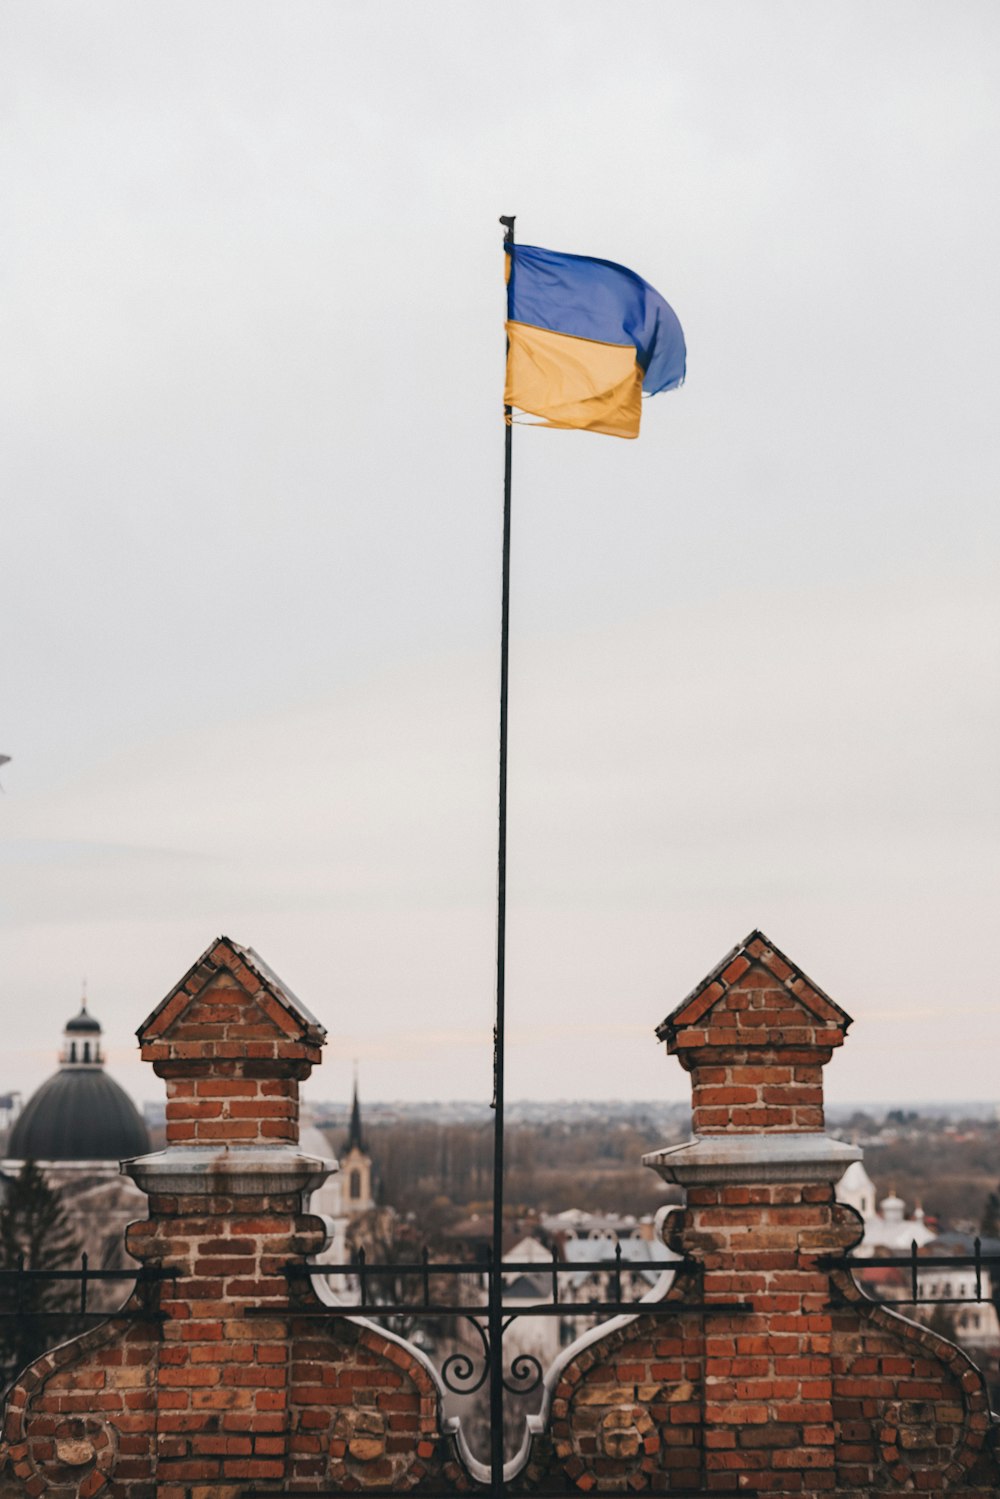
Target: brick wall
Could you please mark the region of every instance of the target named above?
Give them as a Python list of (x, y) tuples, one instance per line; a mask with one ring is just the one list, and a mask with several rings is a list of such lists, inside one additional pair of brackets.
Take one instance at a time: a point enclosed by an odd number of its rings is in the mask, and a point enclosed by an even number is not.
[[(916, 1492), (984, 1499), (1000, 1490), (1000, 1473), (981, 1375), (957, 1348), (861, 1296), (847, 1269), (830, 1262), (861, 1235), (857, 1215), (834, 1202), (833, 1184), (855, 1152), (822, 1133), (822, 1069), (847, 1032), (850, 1018), (759, 933), (753, 933), (668, 1016), (658, 1031), (692, 1078), (694, 1134), (688, 1143), (650, 1153), (651, 1168), (686, 1188), (686, 1205), (667, 1220), (666, 1241), (685, 1258), (661, 1316), (642, 1315), (591, 1335), (563, 1354), (547, 1380), (539, 1429), (509, 1473), (511, 1492), (652, 1491), (846, 1496)], [(324, 1223), (303, 1211), (302, 1200), (328, 1169), (297, 1147), (298, 1085), (320, 1059), (324, 1029), (253, 952), (219, 938), (139, 1029), (143, 1053), (168, 1089), (168, 1147), (127, 1168), (148, 1196), (149, 1216), (128, 1231), (133, 1254), (172, 1277), (136, 1294), (127, 1309), (143, 1317), (113, 1319), (43, 1357), (22, 1374), (6, 1401), (0, 1494), (77, 1499), (233, 1499), (261, 1488), (289, 1493), (378, 1488), (471, 1491), (476, 1484), (453, 1433), (444, 1428), (436, 1376), (418, 1352), (367, 1321), (335, 1317), (295, 1266), (324, 1243)]]

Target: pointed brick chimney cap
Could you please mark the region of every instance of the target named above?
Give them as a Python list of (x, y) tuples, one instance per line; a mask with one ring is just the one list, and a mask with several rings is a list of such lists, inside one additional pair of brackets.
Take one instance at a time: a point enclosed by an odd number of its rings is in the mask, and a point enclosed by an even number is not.
[(290, 1037), (322, 1046), (326, 1033), (325, 1028), (305, 1005), (252, 948), (245, 947), (224, 936), (219, 936), (137, 1029), (137, 1036), (143, 1045), (159, 1040), (193, 1000), (221, 970), (226, 970), (254, 999), (280, 1030)]
[(797, 967), (759, 930), (755, 929), (723, 958), (690, 993), (656, 1028), (656, 1036), (670, 1045), (682, 1029), (702, 1023), (704, 1018), (732, 986), (755, 964), (765, 969), (788, 990), (790, 994), (824, 1026), (838, 1028), (845, 1034), (853, 1019)]

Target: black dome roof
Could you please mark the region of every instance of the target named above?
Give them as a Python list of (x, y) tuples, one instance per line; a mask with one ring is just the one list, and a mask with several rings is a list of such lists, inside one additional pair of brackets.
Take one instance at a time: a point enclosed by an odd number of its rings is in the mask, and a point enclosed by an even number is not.
[(99, 1068), (70, 1068), (59, 1071), (36, 1091), (14, 1124), (7, 1148), (8, 1158), (50, 1161), (95, 1160), (121, 1160), (149, 1152), (150, 1142), (145, 1124), (126, 1092)]
[(75, 1033), (83, 1032), (100, 1034), (102, 1029), (100, 1023), (86, 1011), (85, 1007), (81, 1007), (80, 1012), (66, 1024), (65, 1031)]

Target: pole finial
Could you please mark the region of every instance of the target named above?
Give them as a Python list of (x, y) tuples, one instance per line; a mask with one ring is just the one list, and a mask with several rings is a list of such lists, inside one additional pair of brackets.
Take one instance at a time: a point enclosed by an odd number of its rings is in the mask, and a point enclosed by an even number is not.
[(514, 243), (514, 228), (516, 215), (501, 215), (498, 220), (504, 227), (504, 244)]

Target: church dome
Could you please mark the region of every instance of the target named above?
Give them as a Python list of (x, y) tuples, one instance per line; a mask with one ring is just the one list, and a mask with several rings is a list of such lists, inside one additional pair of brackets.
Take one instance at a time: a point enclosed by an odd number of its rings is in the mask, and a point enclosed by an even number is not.
[(98, 1020), (87, 1012), (85, 1003), (82, 1003), (80, 1013), (68, 1021), (65, 1028), (65, 1032), (77, 1034), (81, 1033), (100, 1034), (102, 1029)]
[(100, 1069), (66, 1069), (55, 1074), (36, 1091), (18, 1118), (11, 1133), (7, 1149), (8, 1157), (17, 1160), (31, 1159), (36, 1161), (121, 1160), (149, 1152), (151, 1143), (144, 1122), (126, 1092)]
[(83, 1006), (65, 1027), (60, 1069), (35, 1092), (15, 1122), (7, 1147), (8, 1159), (54, 1162), (93, 1161), (118, 1161), (149, 1152), (150, 1142), (146, 1126), (127, 1093), (104, 1072), (100, 1040), (101, 1025)]

